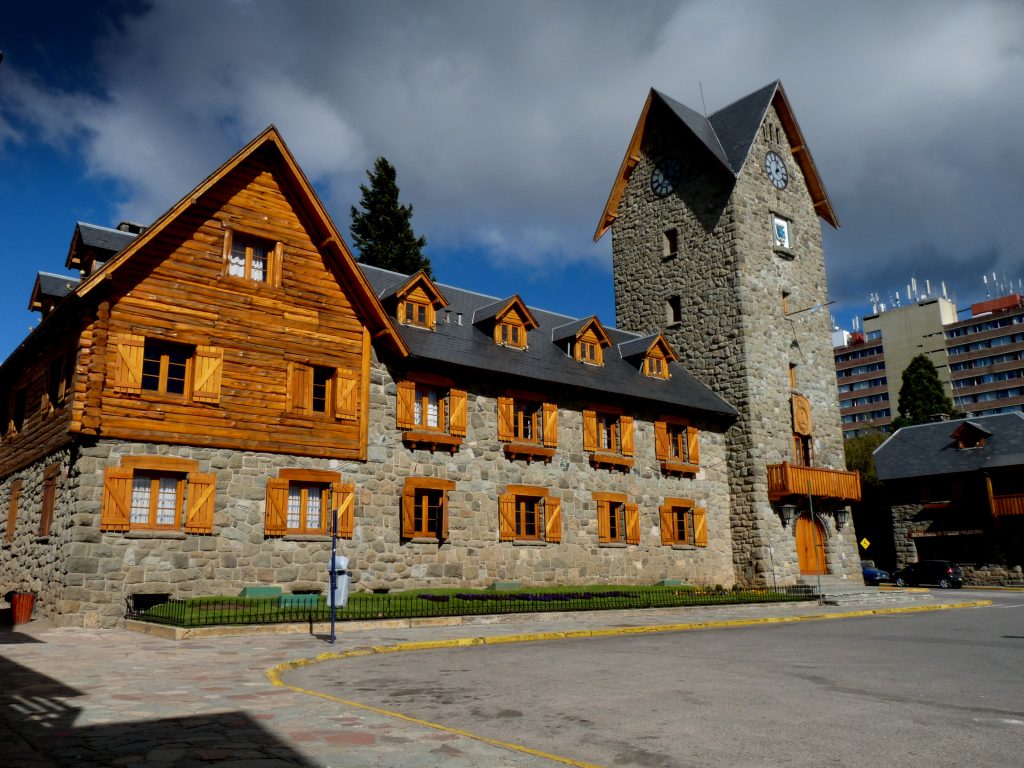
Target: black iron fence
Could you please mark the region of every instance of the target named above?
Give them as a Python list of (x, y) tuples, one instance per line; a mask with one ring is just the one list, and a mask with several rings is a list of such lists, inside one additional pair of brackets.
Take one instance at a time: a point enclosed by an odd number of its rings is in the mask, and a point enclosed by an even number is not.
[[(670, 587), (649, 587), (602, 590), (526, 591), (466, 592), (430, 591), (388, 594), (360, 593), (350, 595), (347, 605), (336, 609), (337, 621), (441, 617), (539, 612), (684, 607), (813, 600), (815, 596), (807, 586), (795, 586), (770, 589), (729, 590)], [(126, 598), (128, 619), (184, 627), (329, 621), (330, 608), (327, 598), (321, 595), (283, 595), (263, 598), (209, 597), (180, 600), (150, 595), (131, 595)]]

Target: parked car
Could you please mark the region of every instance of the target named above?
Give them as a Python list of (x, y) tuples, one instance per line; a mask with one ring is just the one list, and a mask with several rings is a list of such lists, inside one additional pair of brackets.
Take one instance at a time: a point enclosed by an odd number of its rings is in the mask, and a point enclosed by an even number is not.
[(942, 588), (960, 588), (963, 584), (963, 575), (959, 566), (949, 561), (941, 560), (923, 560), (909, 565), (905, 568), (897, 570), (892, 573), (892, 580), (898, 586), (929, 584), (934, 584)]
[(890, 575), (887, 571), (877, 568), (872, 561), (862, 561), (862, 573), (864, 580), (867, 585), (878, 585), (880, 582), (889, 581)]

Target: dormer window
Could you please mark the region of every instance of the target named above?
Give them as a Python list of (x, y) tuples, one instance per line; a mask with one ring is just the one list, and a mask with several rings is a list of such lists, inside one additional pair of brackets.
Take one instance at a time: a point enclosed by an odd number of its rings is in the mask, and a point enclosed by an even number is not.
[(528, 345), (528, 332), (537, 328), (539, 324), (529, 309), (517, 294), (509, 298), (501, 300), (475, 310), (473, 317), (473, 324), (492, 337), (495, 343), (513, 349), (526, 349)]
[(507, 320), (498, 324), (496, 333), (497, 339), (501, 344), (521, 349), (526, 347), (526, 330), (522, 323), (511, 320)]
[(434, 313), (429, 303), (408, 299), (404, 302), (404, 316), (401, 321), (405, 324), (430, 329), (434, 328), (435, 320)]
[(447, 300), (422, 269), (409, 278), (405, 283), (398, 286), (392, 291), (382, 296), (382, 300), (390, 300), (395, 302), (395, 318), (403, 325), (430, 330), (436, 329), (437, 311), (447, 306)]
[(577, 361), (591, 365), (604, 365), (603, 350), (611, 345), (612, 341), (596, 316), (593, 316), (552, 329), (552, 340), (563, 347), (568, 355)]
[(958, 449), (980, 448), (985, 446), (986, 440), (992, 433), (973, 422), (966, 421), (955, 429), (951, 436), (956, 443)]
[(624, 360), (631, 362), (644, 375), (650, 378), (666, 380), (670, 378), (669, 364), (678, 358), (667, 341), (660, 332), (651, 336), (638, 338), (619, 344), (619, 351)]
[(603, 365), (603, 354), (600, 346), (596, 341), (588, 339), (581, 339), (577, 341), (575, 359), (584, 362), (596, 365)]

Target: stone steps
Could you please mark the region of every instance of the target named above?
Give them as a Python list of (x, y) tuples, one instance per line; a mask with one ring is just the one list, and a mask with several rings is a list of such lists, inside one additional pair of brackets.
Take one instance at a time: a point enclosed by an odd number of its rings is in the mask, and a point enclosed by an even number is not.
[[(862, 582), (835, 576), (820, 576), (820, 593), (823, 603), (829, 605), (838, 605), (872, 603), (890, 603), (915, 602), (931, 599), (929, 594), (895, 589), (880, 590), (877, 586), (866, 586)], [(798, 579), (797, 583), (806, 587), (815, 595), (819, 595), (819, 582), (816, 576), (803, 576)]]

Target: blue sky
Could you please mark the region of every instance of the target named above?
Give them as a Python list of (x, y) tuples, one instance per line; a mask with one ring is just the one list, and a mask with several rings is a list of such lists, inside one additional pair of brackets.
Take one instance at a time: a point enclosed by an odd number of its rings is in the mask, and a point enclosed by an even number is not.
[(1024, 194), (1024, 159), (1019, 136), (1024, 117), (1024, 4), (1010, 1), (863, 3), (703, 0), (692, 2), (350, 2), (225, 0), (133, 2), (7, 3), (0, 25), (0, 259), (7, 269), (0, 288), (0, 355), (7, 356), (39, 319), (26, 308), (37, 270), (61, 272), (76, 219), (111, 226), (123, 219), (149, 223), (267, 125), (276, 123), (344, 234), (366, 170), (380, 154), (390, 159), (440, 281), (501, 296), (517, 292), (535, 306), (614, 322), (609, 236), (595, 244), (591, 236), (649, 87), (653, 86), (696, 109), (713, 111), (777, 78), (782, 80), (843, 227), (823, 232), (835, 321), (847, 327), (875, 292), (887, 301), (913, 278), (954, 291), (961, 306), (985, 297), (984, 273), (1018, 283), (1024, 270), (1017, 226)]

